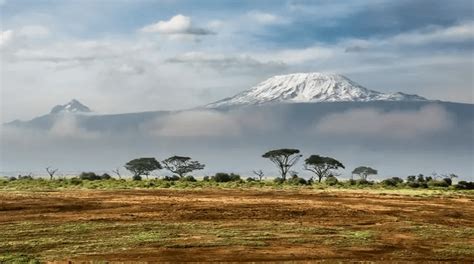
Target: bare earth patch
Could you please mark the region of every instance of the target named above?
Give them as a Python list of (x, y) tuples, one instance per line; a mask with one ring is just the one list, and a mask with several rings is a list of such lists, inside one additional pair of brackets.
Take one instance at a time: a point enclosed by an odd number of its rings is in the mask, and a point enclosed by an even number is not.
[(301, 190), (265, 190), (249, 189), (241, 190), (221, 189), (183, 190), (159, 189), (155, 190), (68, 190), (47, 192), (7, 191), (0, 192), (0, 262), (18, 259), (49, 261), (113, 261), (149, 262), (170, 261), (230, 261), (325, 260), (329, 261), (348, 260), (389, 261), (456, 261), (470, 262), (474, 260), (474, 212), (473, 197), (467, 194), (459, 196), (410, 196), (391, 193)]

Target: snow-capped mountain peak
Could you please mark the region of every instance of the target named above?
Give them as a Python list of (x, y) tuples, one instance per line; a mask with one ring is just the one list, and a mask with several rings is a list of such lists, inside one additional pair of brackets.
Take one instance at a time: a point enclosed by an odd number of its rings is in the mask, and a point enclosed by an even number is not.
[(284, 75), (274, 76), (251, 88), (232, 97), (221, 100), (207, 105), (210, 108), (231, 106), (244, 105), (254, 105), (279, 102), (289, 103), (308, 102), (339, 102), (352, 101), (356, 102), (375, 101), (423, 101), (427, 99), (417, 95), (412, 95), (401, 93), (383, 93), (367, 89), (344, 76), (338, 74), (317, 73), (299, 73)]
[(51, 113), (50, 111), (51, 114), (68, 113), (88, 113), (92, 112), (89, 107), (86, 106), (75, 99), (72, 99), (71, 101), (66, 104), (62, 105), (58, 105), (52, 108)]

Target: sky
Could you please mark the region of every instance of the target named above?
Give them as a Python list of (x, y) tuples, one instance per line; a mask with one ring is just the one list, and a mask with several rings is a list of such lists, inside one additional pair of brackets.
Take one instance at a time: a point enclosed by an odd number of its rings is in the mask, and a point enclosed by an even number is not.
[(99, 113), (117, 113), (159, 110), (171, 110), (191, 108), (218, 100), (244, 90), (273, 75), (300, 72), (331, 72), (343, 74), (367, 88), (383, 92), (399, 91), (417, 94), (432, 99), (470, 103), (474, 103), (474, 2), (470, 0), (433, 1), (429, 0), (370, 0), (360, 1), (316, 0), (310, 1), (286, 0), (262, 1), (203, 0), (197, 1), (155, 0), (0, 0), (1, 19), (0, 48), (1, 122), (7, 122), (17, 119), (29, 119), (49, 112), (52, 107), (75, 98)]

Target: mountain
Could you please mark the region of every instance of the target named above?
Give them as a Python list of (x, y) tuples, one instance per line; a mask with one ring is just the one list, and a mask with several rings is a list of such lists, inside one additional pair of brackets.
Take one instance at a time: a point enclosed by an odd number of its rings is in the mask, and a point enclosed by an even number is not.
[(282, 103), (299, 103), (322, 102), (358, 102), (381, 101), (427, 101), (427, 99), (417, 95), (406, 94), (401, 92), (388, 94), (370, 90), (358, 84), (346, 77), (338, 74), (316, 73), (299, 73), (275, 76), (268, 79), (255, 86), (232, 97), (228, 98), (206, 105), (209, 108), (214, 108), (244, 105), (256, 105), (279, 102)]
[[(102, 170), (119, 166), (131, 159), (145, 155), (151, 155), (163, 158), (171, 154), (189, 155), (207, 165), (204, 173), (209, 175), (221, 171), (230, 171), (250, 175), (253, 169), (263, 169), (270, 176), (275, 175), (274, 167), (260, 157), (264, 151), (276, 148), (299, 148), (304, 155), (320, 154), (338, 157), (348, 169), (344, 175), (349, 177), (351, 169), (362, 164), (378, 168), (380, 176), (401, 176), (436, 171), (460, 174), (465, 179), (472, 176), (474, 120), (474, 104), (468, 104), (426, 100), (415, 95), (395, 94), (385, 94), (369, 90), (339, 75), (305, 74), (303, 75), (277, 76), (263, 83), (261, 89), (255, 88), (246, 93), (255, 93), (254, 98), (235, 97), (242, 99), (241, 104), (226, 104), (233, 99), (225, 99), (221, 105), (237, 106), (246, 103), (246, 107), (224, 107), (200, 108), (178, 111), (157, 111), (117, 114), (87, 114), (91, 110), (76, 100), (56, 107), (50, 113), (25, 121), (16, 121), (5, 124), (0, 133), (0, 151), (3, 155), (0, 170), (6, 171), (27, 170), (39, 170), (51, 164), (65, 170)], [(274, 88), (274, 93), (263, 95), (265, 84)], [(296, 169), (305, 175), (300, 163)]]
[(62, 105), (57, 105), (53, 107), (50, 113), (51, 114), (70, 113), (88, 113), (92, 112), (90, 108), (81, 103), (77, 100), (76, 99), (72, 99), (71, 101), (66, 104)]

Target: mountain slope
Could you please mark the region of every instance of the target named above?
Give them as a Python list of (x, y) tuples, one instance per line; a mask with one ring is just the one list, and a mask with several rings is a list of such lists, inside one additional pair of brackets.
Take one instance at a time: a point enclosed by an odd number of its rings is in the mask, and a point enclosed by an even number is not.
[(427, 99), (417, 95), (412, 95), (401, 93), (395, 93), (387, 94), (371, 90), (364, 87), (341, 75), (336, 74), (316, 73), (295, 73), (297, 74), (281, 75), (272, 77), (248, 90), (231, 97), (206, 105), (206, 107), (211, 108), (224, 107), (242, 105), (255, 105), (268, 103), (281, 102), (293, 103), (300, 102), (357, 102), (380, 101), (427, 101)]

